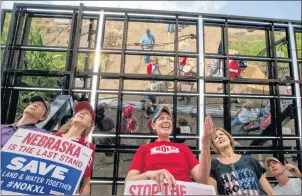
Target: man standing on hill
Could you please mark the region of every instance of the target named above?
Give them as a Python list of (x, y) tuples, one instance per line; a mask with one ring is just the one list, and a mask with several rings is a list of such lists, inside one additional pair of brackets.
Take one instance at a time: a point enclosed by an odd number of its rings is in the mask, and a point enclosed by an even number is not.
[(22, 117), (19, 121), (12, 124), (6, 125), (1, 125), (1, 147), (3, 147), (19, 128), (21, 128), (40, 132), (47, 133), (47, 131), (43, 129), (36, 127), (36, 124), (46, 119), (50, 111), (50, 104), (46, 101), (40, 96), (35, 96), (30, 99), (31, 102), (29, 106), (27, 106), (23, 112), (23, 116)]
[(229, 75), (230, 79), (238, 78), (241, 77), (241, 72), (245, 72), (244, 71), (247, 67), (247, 61), (239, 60), (232, 60), (229, 64)]
[[(150, 29), (148, 27), (146, 30), (146, 34), (145, 34), (141, 37), (140, 44), (140, 45), (143, 50), (152, 50), (155, 43), (155, 37), (150, 33)], [(147, 66), (150, 62), (150, 56), (145, 56), (144, 58), (144, 62)]]

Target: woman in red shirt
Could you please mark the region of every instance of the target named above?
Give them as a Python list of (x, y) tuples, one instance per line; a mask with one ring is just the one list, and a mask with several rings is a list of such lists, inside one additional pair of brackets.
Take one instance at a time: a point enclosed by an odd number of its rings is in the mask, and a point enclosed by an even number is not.
[(213, 128), (213, 123), (211, 117), (207, 116), (205, 122), (205, 128), (201, 143), (202, 149), (200, 156), (200, 161), (198, 161), (194, 154), (191, 151), (184, 143), (175, 143), (170, 141), (169, 137), (172, 133), (172, 114), (170, 108), (167, 106), (162, 106), (159, 110), (154, 112), (154, 114), (151, 125), (153, 130), (154, 130), (158, 136), (157, 140), (153, 143), (141, 145), (135, 154), (133, 159), (127, 176), (125, 181), (142, 180), (156, 180), (158, 185), (159, 191), (164, 192), (164, 181), (166, 180), (171, 191), (173, 186), (177, 185), (175, 180), (190, 182), (192, 181), (190, 177), (193, 177), (194, 180), (200, 183), (206, 184), (210, 169), (210, 141)]
[(75, 109), (75, 115), (73, 119), (69, 120), (66, 124), (61, 127), (56, 135), (57, 136), (65, 138), (70, 139), (83, 145), (93, 150), (93, 151), (86, 169), (83, 175), (82, 184), (80, 188), (80, 195), (90, 195), (90, 183), (91, 173), (93, 168), (94, 154), (94, 145), (86, 140), (86, 139), (89, 134), (94, 128), (94, 123), (96, 115), (92, 107), (89, 102), (80, 102), (76, 104)]

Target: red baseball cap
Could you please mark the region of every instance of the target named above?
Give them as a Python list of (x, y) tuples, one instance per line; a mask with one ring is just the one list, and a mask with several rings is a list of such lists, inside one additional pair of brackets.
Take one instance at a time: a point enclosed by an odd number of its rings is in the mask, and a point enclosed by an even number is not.
[(124, 116), (126, 117), (130, 117), (132, 115), (133, 111), (133, 109), (132, 105), (128, 105), (124, 110)]
[(81, 102), (78, 102), (75, 106), (75, 113), (76, 113), (84, 109), (87, 109), (91, 114), (93, 121), (95, 121), (96, 115), (90, 103), (85, 101)]

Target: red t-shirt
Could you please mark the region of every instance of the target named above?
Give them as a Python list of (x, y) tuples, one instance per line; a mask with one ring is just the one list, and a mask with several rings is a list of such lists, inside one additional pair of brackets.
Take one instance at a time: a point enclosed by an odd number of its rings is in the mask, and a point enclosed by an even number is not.
[(147, 66), (147, 74), (150, 75), (152, 74), (152, 63), (149, 63)]
[(173, 175), (176, 180), (182, 181), (191, 182), (190, 173), (193, 168), (199, 163), (197, 159), (191, 151), (187, 145), (183, 144), (164, 141), (157, 141), (157, 142), (141, 145), (135, 154), (131, 164), (129, 170), (137, 170), (143, 173), (147, 171), (152, 171), (156, 170), (165, 169), (169, 171)]
[(239, 77), (241, 73), (240, 66), (239, 68), (237, 60), (232, 60), (229, 64), (229, 69), (237, 70), (239, 72), (235, 73), (230, 71), (229, 73), (229, 77), (232, 79)]
[(183, 62), (180, 62), (180, 59), (179, 59), (179, 63), (181, 66), (185, 66), (187, 63), (187, 57), (179, 57), (182, 58), (183, 58)]
[[(87, 166), (83, 175), (83, 177), (90, 177), (91, 175), (91, 173), (93, 169), (93, 163), (95, 155), (95, 149), (93, 144), (87, 141), (86, 140), (84, 137), (82, 137), (78, 139), (72, 139), (72, 141), (74, 141), (83, 145), (90, 148), (93, 151)], [(62, 137), (62, 133), (57, 133), (54, 135), (61, 137)]]

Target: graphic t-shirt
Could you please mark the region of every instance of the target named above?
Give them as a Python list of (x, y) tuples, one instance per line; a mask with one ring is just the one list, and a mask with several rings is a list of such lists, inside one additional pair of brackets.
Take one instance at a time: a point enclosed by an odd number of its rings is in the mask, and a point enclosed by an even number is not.
[(259, 180), (264, 173), (265, 173), (266, 169), (262, 166), (252, 157), (248, 155), (242, 155), (240, 159), (236, 162), (232, 164), (224, 164), (216, 159), (212, 160), (211, 167), (211, 171), (210, 176), (217, 181), (217, 189), (219, 195), (267, 195), (260, 186)]
[(165, 169), (169, 171), (173, 175), (176, 180), (184, 181), (188, 182), (192, 182), (190, 175), (191, 170), (199, 163), (197, 159), (191, 151), (187, 145), (182, 144), (164, 141), (157, 141), (157, 142), (141, 145), (135, 154), (131, 164), (129, 170), (137, 170), (143, 173), (147, 171), (152, 171), (156, 170)]
[[(93, 170), (93, 165), (95, 154), (95, 149), (93, 144), (85, 140), (86, 139), (82, 137), (77, 139), (72, 139), (72, 141), (74, 141), (87, 147), (91, 149), (92, 151), (92, 153), (90, 159), (83, 175), (83, 177), (89, 177), (91, 176), (92, 168)], [(62, 137), (62, 133), (57, 133), (54, 135), (61, 137)]]
[(239, 77), (241, 73), (240, 67), (238, 66), (238, 62), (236, 60), (232, 60), (229, 64), (229, 69), (237, 70), (237, 73), (233, 72), (230, 71), (229, 73), (229, 77), (232, 79)]

